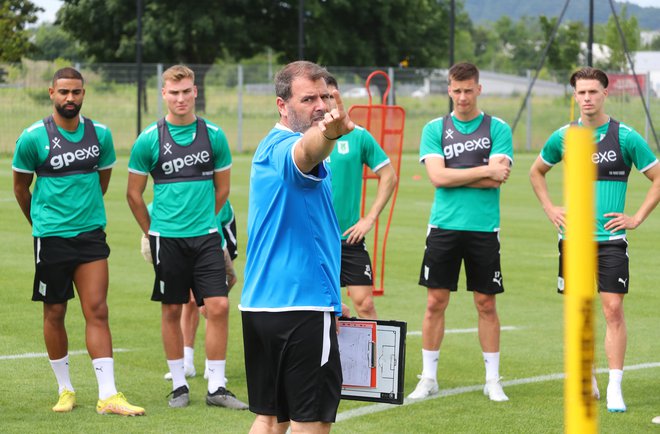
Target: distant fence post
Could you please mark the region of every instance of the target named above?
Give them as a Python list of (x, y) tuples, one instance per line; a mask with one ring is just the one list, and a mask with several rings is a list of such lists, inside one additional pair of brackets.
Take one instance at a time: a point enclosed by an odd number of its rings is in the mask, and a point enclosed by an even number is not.
[(387, 104), (390, 105), (395, 105), (395, 100), (394, 102), (395, 94), (395, 78), (394, 71), (393, 67), (388, 67), (388, 75), (390, 79), (391, 85), (391, 90), (388, 95), (388, 99)]
[(236, 148), (237, 152), (242, 152), (243, 148), (242, 144), (243, 136), (242, 132), (243, 118), (243, 81), (244, 79), (243, 68), (241, 64), (238, 64), (237, 73), (237, 88), (238, 86), (237, 93), (238, 104), (237, 111), (237, 141)]
[[(532, 134), (532, 112), (531, 95), (530, 91), (527, 96), (526, 103), (527, 112), (526, 113), (526, 150), (529, 151), (531, 150)], [(528, 84), (530, 87), (533, 79), (531, 70), (527, 69), (526, 73), (528, 81)]]
[[(647, 71), (646, 75), (645, 84), (646, 84), (645, 89), (645, 101), (648, 113), (650, 113), (650, 90), (651, 86), (650, 77), (650, 71)], [(647, 143), (649, 143), (650, 121), (650, 116), (646, 116), (645, 127), (645, 139)]]
[(162, 80), (163, 68), (163, 64), (158, 62), (157, 67), (157, 109), (158, 119), (163, 118), (163, 105), (162, 94), (160, 90), (163, 86)]

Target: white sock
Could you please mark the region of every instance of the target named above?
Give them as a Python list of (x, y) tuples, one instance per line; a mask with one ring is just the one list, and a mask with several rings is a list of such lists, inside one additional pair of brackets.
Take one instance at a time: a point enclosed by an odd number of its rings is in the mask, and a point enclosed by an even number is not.
[(93, 359), (92, 362), (97, 379), (99, 390), (99, 399), (104, 400), (116, 394), (117, 394), (114, 375), (114, 362), (112, 357), (101, 358)]
[(71, 383), (69, 369), (69, 358), (68, 353), (66, 356), (60, 359), (54, 360), (50, 360), (50, 363), (57, 380), (58, 384), (58, 394), (61, 394), (65, 389), (73, 392), (74, 389)]
[(499, 369), (500, 353), (498, 352), (491, 353), (483, 352), (483, 356), (485, 365), (486, 373), (486, 381), (493, 380), (499, 380)]
[(226, 360), (207, 360), (208, 374), (208, 389), (209, 393), (213, 393), (220, 387), (226, 387), (225, 372)]
[(437, 380), (437, 369), (439, 358), (439, 350), (435, 351), (431, 351), (422, 349), (423, 364), (423, 368), (422, 377)]
[(175, 390), (182, 386), (189, 386), (185, 378), (184, 367), (184, 359), (178, 359), (174, 360), (166, 360), (172, 376), (172, 390)]
[(194, 348), (190, 347), (184, 346), (184, 371), (190, 370), (190, 368), (194, 367)]
[(623, 373), (623, 370), (617, 369), (611, 369), (609, 370), (609, 374), (608, 393), (610, 388), (611, 387), (615, 387), (619, 392), (621, 389), (621, 385)]

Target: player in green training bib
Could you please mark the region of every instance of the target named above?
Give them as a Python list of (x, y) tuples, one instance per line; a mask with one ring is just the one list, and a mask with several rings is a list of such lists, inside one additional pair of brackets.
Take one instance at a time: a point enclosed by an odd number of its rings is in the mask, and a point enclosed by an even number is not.
[[(621, 387), (627, 336), (623, 307), (623, 299), (629, 288), (629, 262), (625, 230), (637, 228), (648, 216), (660, 200), (660, 165), (644, 140), (636, 131), (606, 114), (604, 105), (608, 94), (608, 77), (604, 72), (587, 66), (571, 75), (570, 83), (574, 90), (574, 97), (580, 109), (580, 118), (575, 124), (593, 129), (597, 148), (591, 159), (597, 166), (596, 195), (596, 228), (595, 239), (598, 244), (598, 289), (606, 322), (605, 350), (608, 358), (609, 380), (607, 391), (607, 407), (609, 412), (626, 412)], [(565, 217), (564, 209), (551, 201), (546, 181), (546, 175), (552, 167), (563, 159), (565, 134), (569, 124), (552, 133), (530, 170), (530, 178), (533, 189), (549, 219), (559, 232), (559, 267), (558, 290), (563, 293), (564, 287), (562, 268), (562, 246)], [(630, 216), (624, 214), (628, 177), (633, 165), (653, 182), (646, 197), (634, 215)], [(595, 376), (592, 377), (593, 394), (596, 398), (600, 397)]]
[[(155, 279), (151, 299), (161, 303), (162, 317), (162, 338), (172, 379), (169, 407), (186, 407), (189, 402), (189, 387), (184, 370), (184, 347), (180, 321), (183, 305), (189, 302), (191, 288), (198, 306), (205, 306), (207, 316), (206, 339), (205, 346), (209, 373), (206, 404), (242, 410), (248, 406), (236, 398), (226, 387), (225, 371), (228, 323), (228, 289), (225, 264), (216, 217), (229, 195), (231, 156), (225, 135), (219, 127), (195, 115), (194, 111), (197, 89), (194, 83), (194, 72), (186, 66), (176, 65), (164, 71), (162, 95), (168, 107), (168, 115), (143, 130), (134, 144), (129, 161), (129, 175), (127, 193), (129, 205), (144, 234), (148, 234), (155, 273)], [(148, 213), (143, 197), (149, 174), (154, 180), (154, 195), (152, 213)]]
[[(372, 229), (380, 214), (394, 192), (397, 181), (396, 174), (387, 155), (368, 131), (357, 125), (354, 130), (339, 139), (328, 159), (332, 174), (332, 187), (333, 205), (339, 224), (342, 239), (341, 258), (340, 285), (346, 286), (358, 315), (361, 318), (377, 319), (377, 314), (373, 300), (373, 280), (370, 257), (366, 247), (365, 236)], [(374, 201), (366, 215), (361, 218), (360, 211), (362, 192), (363, 165), (368, 166), (378, 177), (378, 187)], [(330, 91), (338, 88), (337, 80), (330, 75), (326, 80)]]
[[(14, 190), (20, 207), (32, 228), (34, 239), (35, 273), (32, 301), (43, 301), (44, 336), (49, 359), (59, 386), (59, 401), (52, 409), (56, 412), (71, 412), (76, 405), (76, 395), (69, 374), (68, 340), (65, 323), (68, 300), (74, 298), (74, 284), (79, 296), (85, 320), (87, 349), (92, 361), (99, 388), (99, 398), (96, 409), (99, 414), (144, 415), (144, 409), (128, 403), (122, 393), (116, 392), (111, 334), (109, 329), (107, 300), (108, 284), (108, 257), (110, 253), (105, 234), (106, 219), (103, 198), (109, 184), (112, 167), (116, 160), (112, 136), (108, 128), (79, 114), (85, 94), (84, 81), (80, 72), (72, 68), (62, 68), (55, 73), (49, 92), (54, 108), (52, 115), (28, 127), (18, 138), (13, 160)], [(36, 172), (37, 179), (32, 194), (29, 190)]]
[[(233, 264), (233, 260), (237, 257), (236, 225), (234, 211), (228, 199), (216, 218), (222, 245), (225, 263), (227, 285), (229, 291), (236, 284), (237, 278)], [(184, 352), (184, 371), (185, 377), (196, 377), (196, 370), (194, 364), (194, 348), (200, 313), (205, 316), (205, 309), (199, 308), (191, 290), (190, 301), (183, 305), (180, 323), (183, 336)], [(149, 237), (144, 234), (141, 237), (141, 252), (146, 262), (153, 263), (149, 241)], [(172, 380), (172, 374), (168, 371), (164, 376), (164, 380)], [(204, 378), (208, 380), (208, 369), (205, 362)], [(150, 214), (153, 204), (151, 203), (146, 206)]]
[(461, 265), (465, 264), (467, 289), (472, 292), (479, 319), (478, 325), (480, 340), (486, 371), (486, 382), (483, 393), (493, 401), (508, 401), (499, 377), (500, 343), (500, 323), (496, 308), (496, 295), (504, 291), (500, 260), (499, 226), (500, 222), (499, 188), (508, 178), (513, 160), (512, 134), (509, 126), (502, 120), (484, 113), (477, 107), (477, 99), (481, 92), (478, 67), (469, 63), (459, 63), (450, 68), (448, 92), (454, 104), (454, 112), (431, 121), (423, 129), (420, 147), (420, 161), (424, 164), (431, 183), (436, 187), (419, 284), (427, 288), (427, 305), (422, 327), (423, 371), (416, 389), (407, 397), (418, 400), (438, 393), (437, 370), (440, 348), (444, 334), (445, 312), (452, 292), (456, 291)]

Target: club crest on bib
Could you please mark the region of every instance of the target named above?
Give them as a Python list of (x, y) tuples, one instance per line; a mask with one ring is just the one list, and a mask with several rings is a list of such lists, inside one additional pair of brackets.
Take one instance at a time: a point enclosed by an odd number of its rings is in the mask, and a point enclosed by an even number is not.
[(337, 141), (337, 145), (336, 143), (338, 153), (343, 154), (348, 154), (349, 152), (349, 142), (347, 141)]

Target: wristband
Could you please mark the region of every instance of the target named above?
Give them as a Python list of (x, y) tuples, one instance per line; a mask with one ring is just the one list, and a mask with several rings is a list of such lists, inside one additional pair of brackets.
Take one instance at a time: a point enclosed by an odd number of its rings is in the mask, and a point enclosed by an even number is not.
[(330, 138), (326, 136), (324, 132), (322, 132), (323, 137), (327, 140), (329, 141), (333, 141), (337, 140), (342, 137), (344, 136), (342, 135), (340, 135), (334, 138)]

